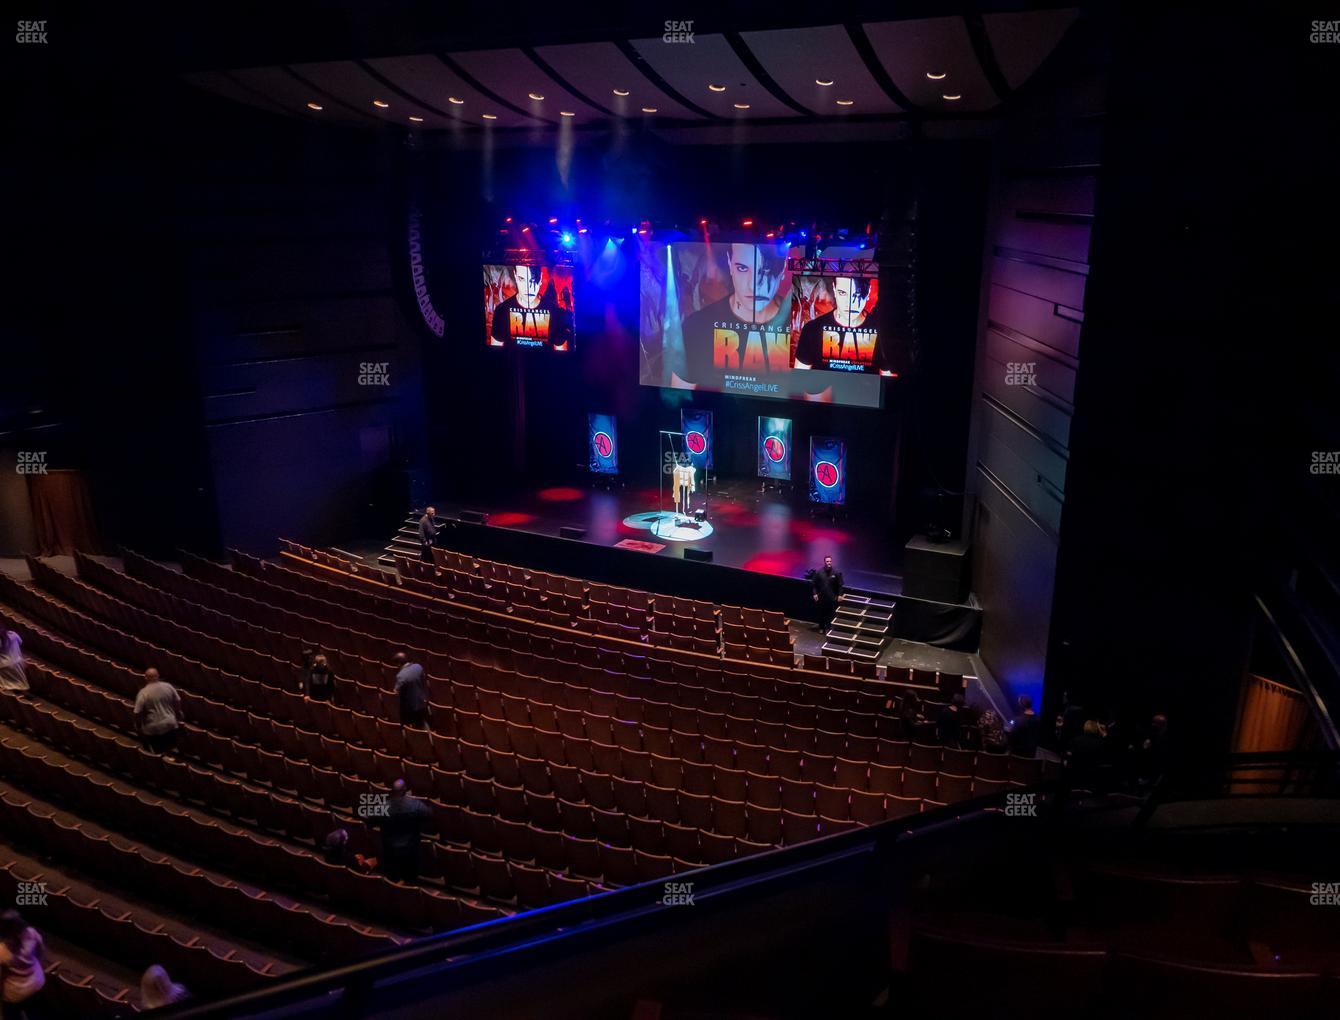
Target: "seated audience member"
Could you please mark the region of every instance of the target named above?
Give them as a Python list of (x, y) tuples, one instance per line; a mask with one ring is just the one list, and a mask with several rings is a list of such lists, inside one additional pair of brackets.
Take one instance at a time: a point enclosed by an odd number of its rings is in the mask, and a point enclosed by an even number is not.
[(334, 819), (336, 823), (336, 827), (326, 834), (321, 844), (320, 849), (323, 858), (329, 863), (337, 865), (347, 865), (351, 863), (349, 843), (350, 837), (349, 831), (338, 823), (338, 819)]
[(1009, 735), (1009, 744), (1011, 752), (1022, 757), (1036, 757), (1038, 745), (1038, 718), (1033, 709), (1031, 697), (1022, 694), (1017, 700), (1018, 713), (1014, 719), (1012, 728)]
[(3, 644), (0, 648), (0, 690), (21, 691), (29, 689), (24, 658), (22, 652), (22, 640), (19, 634), (12, 630), (5, 632)]
[(180, 696), (173, 686), (161, 680), (157, 669), (152, 667), (145, 670), (143, 683), (134, 703), (134, 714), (137, 726), (147, 748), (160, 754), (170, 752), (175, 746), (181, 718)]
[(318, 652), (313, 656), (305, 677), (305, 692), (308, 698), (314, 700), (329, 701), (333, 699), (335, 687), (335, 676), (328, 663), (327, 657), (322, 653)]
[(395, 679), (394, 690), (399, 696), (401, 720), (403, 726), (412, 726), (418, 728), (426, 726), (428, 707), (428, 696), (426, 674), (421, 664), (409, 662), (405, 652), (397, 652), (393, 660), (398, 669)]
[(942, 708), (936, 722), (937, 737), (942, 744), (949, 747), (959, 747), (962, 737), (962, 728), (964, 721), (964, 696), (960, 693), (955, 693), (951, 699), (950, 703)]
[(45, 945), (41, 935), (16, 910), (10, 909), (0, 913), (0, 1000), (3, 1004), (3, 1020), (24, 1020), (35, 996), (42, 990), (45, 984), (43, 961), (46, 955)]
[(902, 695), (899, 708), (899, 714), (904, 726), (904, 735), (910, 738), (915, 731), (915, 727), (925, 720), (923, 705), (921, 698), (915, 690), (908, 690)]
[(141, 978), (141, 1008), (147, 1011), (182, 1001), (190, 996), (186, 986), (173, 982), (163, 966), (155, 964), (148, 967)]
[(385, 873), (390, 878), (402, 881), (414, 881), (418, 875), (418, 860), (422, 831), (432, 815), (427, 804), (411, 795), (404, 779), (397, 779), (393, 785), (387, 810), (380, 824)]
[(1056, 741), (1058, 750), (1064, 753), (1069, 747), (1072, 741), (1080, 735), (1086, 717), (1083, 707), (1074, 701), (1069, 691), (1063, 691), (1062, 696), (1062, 707), (1056, 721)]
[(990, 707), (981, 712), (978, 722), (982, 750), (991, 753), (1002, 753), (1008, 750), (1008, 741), (1006, 736), (1003, 722), (998, 714)]

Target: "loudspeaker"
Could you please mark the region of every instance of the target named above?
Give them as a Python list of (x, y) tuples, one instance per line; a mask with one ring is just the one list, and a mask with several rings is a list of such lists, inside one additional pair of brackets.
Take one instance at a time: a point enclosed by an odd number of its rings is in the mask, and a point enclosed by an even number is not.
[(483, 525), (487, 523), (488, 517), (488, 513), (471, 510), (462, 510), (459, 515), (459, 520), (464, 523), (477, 524)]
[(684, 551), (684, 559), (699, 562), (710, 562), (713, 558), (713, 554), (711, 550), (706, 550), (687, 548)]
[(575, 526), (561, 526), (559, 530), (559, 535), (561, 538), (574, 539), (584, 539), (587, 533), (587, 529)]
[(924, 536), (916, 536), (906, 543), (903, 566), (904, 574), (903, 594), (908, 597), (946, 603), (963, 603), (967, 597), (969, 586), (969, 560), (967, 544), (961, 541), (936, 543)]

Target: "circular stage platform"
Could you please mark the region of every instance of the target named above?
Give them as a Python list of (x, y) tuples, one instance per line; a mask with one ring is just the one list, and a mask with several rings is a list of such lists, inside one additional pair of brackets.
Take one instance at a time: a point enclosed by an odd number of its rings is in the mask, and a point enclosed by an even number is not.
[(678, 515), (672, 511), (649, 511), (628, 516), (622, 521), (627, 527), (650, 531), (654, 537), (667, 541), (696, 541), (704, 539), (712, 535), (714, 531), (713, 525), (706, 521), (696, 521)]

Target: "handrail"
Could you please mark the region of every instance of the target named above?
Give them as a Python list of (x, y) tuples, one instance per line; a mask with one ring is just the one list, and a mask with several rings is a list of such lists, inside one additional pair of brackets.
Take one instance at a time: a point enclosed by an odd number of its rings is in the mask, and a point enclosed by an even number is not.
[[(1332, 751), (1340, 750), (1340, 731), (1323, 696), (1314, 683), (1310, 672), (1269, 606), (1261, 595), (1255, 593), (1253, 600), (1269, 626), (1269, 633), (1281, 654), (1293, 680), (1305, 696), (1323, 739)], [(1340, 663), (1336, 663), (1323, 643), (1319, 641), (1309, 622), (1305, 618), (1300, 621), (1309, 631), (1314, 642), (1340, 677)]]
[(653, 920), (677, 908), (665, 903), (667, 883), (691, 883), (695, 901), (738, 896), (756, 887), (833, 864), (889, 849), (949, 824), (994, 816), (1015, 796), (1053, 793), (1056, 783), (1047, 781), (1031, 786), (1002, 791), (924, 812), (911, 818), (886, 821), (840, 833), (577, 900), (548, 906), (417, 940), (408, 945), (331, 969), (305, 971), (238, 995), (206, 1003), (184, 1003), (160, 1014), (173, 1020), (210, 1020), (273, 1010), (327, 993), (356, 989), (421, 968), (435, 966), (445, 973), (457, 972), (483, 960), (593, 933), (638, 918)]

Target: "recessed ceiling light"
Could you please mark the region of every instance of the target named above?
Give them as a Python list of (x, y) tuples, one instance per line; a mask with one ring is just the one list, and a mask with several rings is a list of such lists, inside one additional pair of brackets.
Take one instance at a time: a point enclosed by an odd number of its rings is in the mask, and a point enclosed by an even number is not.
[(448, 102), (454, 105), (463, 105), (465, 101), (464, 100), (454, 96), (448, 96)]
[(496, 120), (497, 116), (493, 114), (486, 113), (482, 114), (482, 118), (486, 120)]
[(944, 100), (951, 101), (956, 101), (962, 99), (961, 94), (943, 94), (942, 97)]
[(815, 79), (815, 84), (824, 87), (828, 87), (834, 84), (834, 80), (819, 79)]
[(709, 90), (718, 93), (726, 91), (727, 86), (723, 85), (709, 84), (708, 86)]
[(420, 116), (411, 115), (407, 118), (412, 122), (421, 123), (425, 119)]
[(323, 106), (314, 102), (307, 102), (307, 107), (315, 111), (319, 111), (323, 110)]
[(846, 107), (854, 104), (854, 101), (849, 99), (841, 99), (835, 101), (837, 105)]
[(382, 109), (389, 108), (389, 103), (379, 99), (373, 99), (373, 105), (377, 107)]
[(746, 110), (750, 109), (750, 104), (746, 103), (734, 103), (734, 108), (738, 110)]
[(943, 72), (939, 73), (930, 72), (926, 72), (926, 77), (930, 80), (936, 81), (944, 79), (947, 75)]
[(642, 107), (642, 112), (648, 114), (654, 114), (658, 112), (658, 109), (654, 107)]
[(545, 98), (542, 94), (535, 92), (529, 92), (528, 95), (530, 99), (537, 101), (541, 101)]
[(613, 89), (613, 94), (617, 96), (625, 97), (630, 94), (628, 90), (619, 89), (619, 88)]
[(570, 111), (560, 111), (560, 115), (564, 117), (571, 117), (575, 116), (575, 113)]

